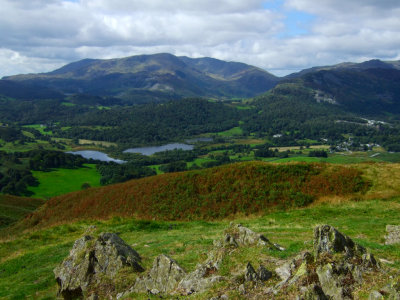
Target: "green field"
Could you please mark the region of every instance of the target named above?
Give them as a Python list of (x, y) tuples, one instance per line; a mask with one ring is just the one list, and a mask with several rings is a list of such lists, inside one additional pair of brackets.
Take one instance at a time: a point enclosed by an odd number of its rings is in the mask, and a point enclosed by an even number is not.
[(223, 136), (234, 136), (241, 135), (243, 134), (243, 130), (239, 127), (235, 127), (233, 128), (232, 128), (228, 130), (217, 133), (218, 135)]
[(83, 183), (87, 182), (93, 187), (100, 186), (100, 174), (98, 173), (94, 164), (84, 164), (85, 168), (75, 169), (61, 169), (63, 168), (56, 169), (50, 172), (36, 171), (32, 171), (33, 175), (37, 178), (40, 184), (36, 187), (29, 187), (29, 190), (33, 192), (33, 197), (41, 198), (45, 198), (45, 199), (75, 191), (80, 190)]
[(52, 131), (45, 131), (45, 130), (47, 127), (43, 125), (39, 124), (31, 124), (33, 125), (28, 125), (22, 126), (28, 128), (33, 128), (37, 130), (43, 135), (51, 135), (53, 134)]

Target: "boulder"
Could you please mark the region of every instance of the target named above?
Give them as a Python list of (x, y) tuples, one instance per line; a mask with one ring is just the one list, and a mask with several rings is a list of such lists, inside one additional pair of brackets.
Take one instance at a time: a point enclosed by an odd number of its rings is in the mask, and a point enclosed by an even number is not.
[(86, 298), (89, 296), (86, 292), (90, 287), (100, 283), (104, 276), (112, 280), (121, 268), (126, 267), (130, 268), (134, 272), (141, 272), (145, 269), (140, 265), (141, 259), (139, 254), (114, 233), (103, 233), (96, 239), (87, 235), (77, 240), (74, 244), (67, 258), (58, 267), (53, 270), (59, 287), (59, 294), (65, 299)]
[(152, 268), (149, 273), (146, 277), (137, 279), (133, 288), (133, 292), (143, 293), (144, 292), (149, 292), (153, 294), (164, 293), (169, 293), (173, 291), (186, 274), (186, 272), (180, 267), (176, 261), (169, 257), (163, 254), (161, 254), (154, 260)]
[(224, 245), (232, 245), (236, 247), (251, 246), (257, 245), (261, 246), (265, 246), (271, 249), (281, 251), (285, 249), (280, 246), (269, 241), (264, 235), (258, 234), (251, 230), (245, 227), (240, 224), (231, 224), (229, 228), (225, 232)]
[(348, 257), (352, 257), (355, 255), (359, 255), (366, 254), (365, 248), (355, 243), (347, 236), (341, 233), (333, 227), (328, 225), (317, 226), (314, 230), (314, 254), (317, 259), (321, 254), (326, 253), (330, 254), (339, 253), (345, 253)]

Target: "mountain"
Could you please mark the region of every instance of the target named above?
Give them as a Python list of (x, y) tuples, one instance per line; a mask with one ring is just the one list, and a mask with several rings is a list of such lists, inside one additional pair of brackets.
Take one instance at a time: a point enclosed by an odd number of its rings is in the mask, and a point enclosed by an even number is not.
[(360, 63), (345, 62), (330, 66), (318, 66), (302, 70), (299, 72), (293, 73), (286, 76), (284, 78), (288, 79), (300, 77), (309, 73), (312, 73), (320, 71), (345, 70), (350, 70), (357, 71), (369, 69), (395, 69), (400, 70), (400, 61), (383, 61), (376, 59), (371, 60)]
[(170, 54), (163, 53), (161, 54), (132, 56), (125, 58), (103, 60), (95, 59), (86, 59), (72, 63), (49, 73), (21, 75), (7, 77), (3, 78), (10, 81), (45, 87), (64, 93), (82, 93), (99, 96), (112, 96), (135, 101), (152, 98), (156, 99), (168, 99), (186, 97), (238, 98), (251, 97), (263, 93), (275, 86), (279, 79), (273, 75), (261, 69), (241, 63), (229, 62), (208, 58), (193, 59), (186, 57), (177, 57)]

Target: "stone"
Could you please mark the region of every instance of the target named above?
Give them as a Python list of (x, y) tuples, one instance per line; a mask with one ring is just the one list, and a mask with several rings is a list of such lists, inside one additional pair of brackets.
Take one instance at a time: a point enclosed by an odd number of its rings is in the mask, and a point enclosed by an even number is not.
[(279, 267), (275, 269), (276, 274), (278, 275), (283, 282), (286, 282), (293, 274), (296, 268), (295, 260), (290, 260)]
[(384, 297), (380, 292), (373, 290), (375, 291), (372, 291), (369, 295), (368, 300), (383, 300), (384, 298)]
[(321, 265), (316, 268), (316, 272), (323, 291), (326, 296), (330, 297), (335, 300), (344, 299), (352, 299), (352, 292), (353, 288), (354, 280), (351, 273), (348, 269), (344, 268), (333, 263), (328, 263), (321, 266)]
[(149, 292), (153, 294), (164, 293), (169, 293), (175, 289), (180, 281), (183, 279), (186, 273), (179, 265), (176, 261), (166, 255), (161, 254), (154, 260), (152, 268), (147, 275), (143, 278), (139, 278), (137, 279), (133, 288), (133, 291), (138, 293)]
[(303, 288), (301, 291), (301, 295), (296, 298), (299, 300), (329, 300), (329, 299), (324, 293), (322, 289), (319, 285), (314, 284)]
[(65, 299), (69, 299), (89, 297), (86, 292), (91, 285), (95, 285), (101, 281), (104, 276), (113, 279), (121, 268), (126, 267), (131, 268), (132, 272), (141, 272), (145, 269), (140, 265), (141, 259), (139, 254), (114, 233), (102, 233), (96, 240), (91, 236), (87, 235), (75, 241), (69, 255), (59, 266), (54, 269), (54, 273), (59, 287), (58, 293)]
[(400, 225), (387, 225), (386, 228), (387, 234), (385, 237), (385, 243), (386, 245), (399, 244), (400, 242)]
[(265, 281), (269, 280), (272, 276), (273, 275), (271, 271), (267, 270), (264, 266), (260, 265), (257, 271), (257, 273), (259, 280), (264, 281)]
[(214, 284), (222, 280), (224, 278), (214, 274), (218, 270), (207, 263), (198, 265), (196, 269), (192, 272), (186, 275), (181, 281), (178, 286), (178, 289), (182, 291), (183, 294), (191, 294), (195, 292), (200, 292), (206, 290)]
[(226, 231), (224, 242), (225, 245), (232, 245), (236, 247), (251, 246), (257, 245), (261, 246), (265, 246), (271, 249), (282, 251), (283, 247), (274, 244), (267, 239), (264, 235), (258, 234), (251, 230), (245, 227), (240, 224), (235, 225), (231, 224), (229, 228)]
[(248, 281), (258, 281), (259, 279), (258, 275), (253, 267), (250, 262), (249, 262), (246, 267), (245, 274), (245, 280)]
[(317, 226), (314, 230), (314, 254), (317, 259), (321, 254), (326, 253), (332, 254), (337, 253), (345, 253), (347, 257), (352, 257), (355, 255), (361, 255), (366, 253), (365, 248), (355, 243), (347, 236), (341, 233), (333, 227), (328, 225)]

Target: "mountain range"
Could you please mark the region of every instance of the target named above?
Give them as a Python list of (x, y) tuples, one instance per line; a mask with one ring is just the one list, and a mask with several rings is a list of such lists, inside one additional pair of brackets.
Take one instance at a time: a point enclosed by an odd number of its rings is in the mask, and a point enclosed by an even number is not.
[(146, 102), (146, 99), (172, 99), (189, 97), (234, 98), (232, 97), (247, 98), (265, 92), (277, 84), (279, 78), (259, 68), (236, 62), (227, 62), (210, 58), (199, 58), (177, 57), (173, 55), (164, 53), (160, 54), (132, 56), (125, 58), (103, 60), (95, 59), (86, 59), (69, 64), (59, 69), (48, 73), (21, 75), (6, 77), (3, 80), (43, 87), (67, 94), (74, 94), (81, 93), (99, 96), (111, 96), (129, 100)]
[[(157, 102), (188, 97), (200, 97), (218, 99), (250, 98), (263, 94), (278, 85), (295, 84), (311, 91), (317, 102), (325, 102), (339, 106), (346, 111), (370, 115), (400, 114), (400, 61), (381, 61), (376, 59), (360, 63), (342, 63), (331, 66), (314, 67), (283, 77), (277, 77), (260, 68), (237, 62), (228, 62), (212, 58), (191, 58), (183, 56), (179, 57), (165, 53), (150, 55), (141, 55), (115, 59), (86, 59), (68, 64), (58, 69), (48, 73), (16, 75), (3, 78), (0, 82), (0, 96), (25, 100), (34, 99), (60, 99), (73, 96), (75, 102), (88, 97), (100, 103), (102, 98), (112, 99), (107, 102), (112, 104)], [(277, 88), (274, 92), (279, 93), (288, 89)], [(292, 96), (296, 97), (296, 88)]]

